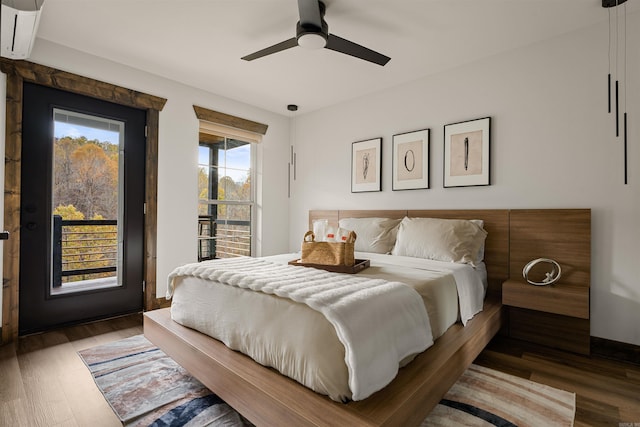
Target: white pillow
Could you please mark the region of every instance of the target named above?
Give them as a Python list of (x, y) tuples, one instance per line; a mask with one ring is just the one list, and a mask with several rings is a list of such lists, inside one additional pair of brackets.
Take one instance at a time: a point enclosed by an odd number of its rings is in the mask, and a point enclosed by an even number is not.
[[(483, 241), (479, 249), (476, 260), (476, 264), (478, 264), (484, 260), (485, 245), (485, 241)], [(479, 219), (472, 219), (470, 221), (476, 224), (484, 230), (484, 221)]]
[(413, 218), (405, 217), (399, 225), (396, 242), (392, 252), (393, 255), (423, 258), (435, 260), (470, 264), (476, 266), (478, 262), (479, 251), (484, 244), (487, 234), (485, 230), (476, 223), (466, 220), (429, 218)]
[(394, 246), (396, 240), (396, 236), (400, 219), (380, 218), (344, 218), (339, 220), (339, 227), (354, 231), (357, 236), (355, 244), (355, 251), (388, 254)]

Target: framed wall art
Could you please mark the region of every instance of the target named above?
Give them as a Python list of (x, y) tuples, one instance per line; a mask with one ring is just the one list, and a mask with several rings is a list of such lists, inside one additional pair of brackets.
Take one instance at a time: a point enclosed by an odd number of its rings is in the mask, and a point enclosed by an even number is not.
[(352, 155), (351, 192), (370, 192), (381, 191), (381, 155), (382, 137), (368, 140), (356, 142), (352, 143)]
[(487, 117), (468, 121), (444, 125), (444, 187), (481, 186), (490, 185), (490, 117)]
[(393, 152), (392, 170), (393, 168), (392, 190), (429, 189), (429, 177), (430, 129), (425, 129), (406, 133), (393, 135)]

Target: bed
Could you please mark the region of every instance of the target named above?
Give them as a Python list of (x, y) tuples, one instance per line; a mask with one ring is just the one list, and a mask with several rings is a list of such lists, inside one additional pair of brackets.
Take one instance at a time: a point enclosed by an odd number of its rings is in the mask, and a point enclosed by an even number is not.
[[(310, 227), (314, 219), (324, 218), (337, 225), (341, 220), (356, 218), (412, 218), (481, 219), (488, 233), (484, 247), (483, 264), (473, 266), (483, 275), (482, 296), (487, 291), (488, 297), (480, 301), (481, 311), (475, 310), (471, 316), (463, 315), (466, 326), (457, 321), (461, 314), (459, 310), (444, 309), (439, 313), (430, 313), (429, 318), (434, 325), (435, 341), (428, 350), (408, 358), (413, 360), (401, 369), (390, 384), (362, 400), (340, 403), (335, 400), (351, 400), (342, 390), (328, 397), (313, 391), (233, 350), (204, 334), (172, 320), (169, 308), (145, 313), (145, 335), (222, 398), (257, 425), (418, 425), (500, 328), (502, 320), (502, 306), (493, 295), (508, 273), (508, 210), (491, 210), (487, 211), (310, 211), (309, 216)], [(394, 264), (385, 259), (385, 255), (364, 254), (373, 257), (372, 270), (393, 276)], [(438, 279), (439, 286), (436, 294), (451, 295), (451, 283)], [(180, 323), (209, 332), (181, 317)], [(267, 261), (283, 263), (291, 254)], [(187, 305), (195, 303), (196, 299), (181, 299)], [(184, 315), (188, 310), (177, 310)], [(306, 269), (302, 267), (289, 267), (295, 269)], [(202, 278), (189, 277), (196, 281)]]
[(483, 263), (476, 268), (462, 264), (374, 253), (356, 252), (356, 256), (369, 258), (371, 266), (355, 276), (316, 269), (287, 265), (297, 254), (263, 258), (232, 258), (184, 265), (174, 271), (169, 287), (173, 298), (171, 309), (172, 319), (180, 324), (220, 340), (228, 347), (247, 355), (264, 366), (269, 366), (315, 391), (337, 401), (363, 400), (387, 385), (396, 375), (399, 369), (433, 344), (449, 327), (462, 318), (465, 324), (482, 310), (485, 288)]

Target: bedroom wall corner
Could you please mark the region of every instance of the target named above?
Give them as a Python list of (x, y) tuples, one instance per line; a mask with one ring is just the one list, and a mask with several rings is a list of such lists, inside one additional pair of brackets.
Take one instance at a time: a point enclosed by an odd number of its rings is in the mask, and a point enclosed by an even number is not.
[[(298, 117), (297, 124), (298, 181), (290, 205), (290, 249), (299, 250), (301, 237), (307, 227), (307, 212), (312, 209), (407, 209), (592, 208), (591, 335), (619, 342), (640, 345), (640, 255), (640, 228), (637, 223), (640, 213), (640, 129), (635, 124), (640, 116), (640, 52), (637, 42), (640, 38), (640, 12), (628, 16), (628, 90), (627, 109), (629, 117), (629, 184), (624, 185), (622, 139), (615, 137), (615, 114), (607, 114), (607, 22), (605, 13), (602, 21), (589, 27), (488, 58)], [(491, 186), (443, 188), (444, 125), (491, 115)], [(392, 191), (392, 135), (430, 127), (430, 190)], [(351, 143), (382, 136), (382, 192), (350, 193)]]

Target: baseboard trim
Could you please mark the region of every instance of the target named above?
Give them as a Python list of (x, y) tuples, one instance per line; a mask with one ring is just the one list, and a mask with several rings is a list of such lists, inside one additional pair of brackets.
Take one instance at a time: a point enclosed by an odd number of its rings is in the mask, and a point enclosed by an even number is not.
[(161, 308), (166, 308), (171, 306), (171, 301), (165, 298), (156, 298), (154, 305), (152, 308), (152, 310), (158, 309)]
[(592, 356), (600, 356), (606, 358), (630, 363), (640, 365), (640, 346), (591, 336), (591, 352)]

